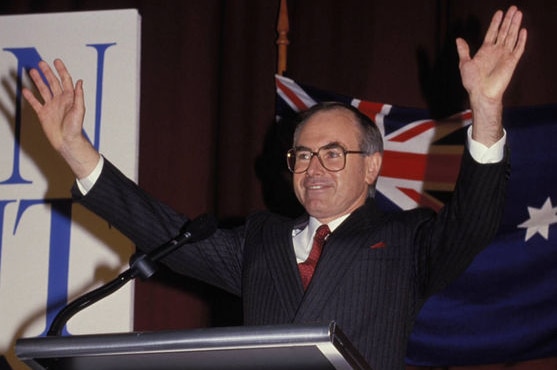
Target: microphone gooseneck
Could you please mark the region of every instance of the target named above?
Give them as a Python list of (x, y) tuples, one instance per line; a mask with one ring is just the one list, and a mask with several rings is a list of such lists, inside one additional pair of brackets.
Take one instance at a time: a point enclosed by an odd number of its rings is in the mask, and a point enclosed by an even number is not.
[(78, 298), (63, 308), (55, 317), (47, 333), (47, 336), (61, 336), (63, 328), (70, 318), (83, 309), (118, 290), (130, 280), (139, 276), (143, 279), (147, 279), (153, 275), (158, 268), (157, 262), (166, 256), (185, 244), (202, 240), (212, 235), (217, 230), (217, 222), (213, 215), (205, 214), (193, 220), (186, 222), (177, 236), (147, 254), (143, 253), (135, 253), (130, 260), (130, 267), (113, 280), (102, 286)]

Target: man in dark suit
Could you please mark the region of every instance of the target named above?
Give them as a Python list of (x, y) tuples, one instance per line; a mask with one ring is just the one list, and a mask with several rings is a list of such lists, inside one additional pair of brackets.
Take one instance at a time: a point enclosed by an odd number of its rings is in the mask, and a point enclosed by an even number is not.
[[(382, 163), (382, 142), (376, 126), (357, 110), (337, 103), (320, 104), (306, 112), (294, 136), (294, 146), (288, 153), (289, 168), (293, 173), (294, 191), (307, 213), (294, 221), (264, 211), (250, 216), (242, 227), (230, 230), (220, 229), (207, 239), (178, 250), (163, 261), (174, 270), (220, 287), (243, 298), (244, 323), (248, 325), (336, 321), (374, 369), (403, 369), (407, 341), (415, 319), (426, 298), (452, 281), (488, 243), (496, 231), (502, 211), (508, 168), (502, 119), (502, 97), (525, 47), (526, 31), (520, 28), (522, 13), (512, 6), (505, 15), (500, 11), (495, 13), (482, 46), (473, 59), (464, 40), (456, 39), (463, 85), (469, 93), (473, 119), (457, 185), (452, 199), (439, 214), (423, 209), (384, 215), (376, 206), (372, 196)], [(186, 218), (147, 195), (95, 150), (82, 134), (84, 110), (82, 82), (74, 84), (63, 63), (57, 59), (54, 63), (60, 80), (45, 62), (39, 65), (50, 85), (50, 89), (43, 83), (37, 71), (29, 72), (45, 103), (42, 103), (27, 89), (24, 95), (38, 115), (49, 141), (68, 163), (78, 179), (72, 195), (84, 205), (114, 225), (136, 243), (144, 252), (176, 235)]]

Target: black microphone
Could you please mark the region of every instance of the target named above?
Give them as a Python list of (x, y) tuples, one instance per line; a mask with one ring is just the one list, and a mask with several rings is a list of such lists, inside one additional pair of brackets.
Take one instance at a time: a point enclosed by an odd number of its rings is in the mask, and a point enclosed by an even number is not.
[(182, 227), (178, 235), (166, 243), (147, 254), (141, 253), (135, 253), (130, 260), (130, 267), (133, 278), (139, 276), (143, 279), (148, 279), (155, 273), (158, 268), (157, 262), (186, 243), (190, 243), (202, 240), (212, 235), (217, 230), (217, 222), (213, 215), (205, 214), (193, 220), (185, 223)]
[(60, 336), (64, 327), (68, 320), (78, 312), (121, 288), (126, 283), (130, 280), (138, 276), (146, 279), (152, 276), (158, 268), (157, 263), (160, 259), (166, 256), (185, 244), (202, 240), (212, 235), (217, 230), (217, 222), (213, 215), (204, 214), (193, 220), (187, 222), (181, 229), (179, 234), (169, 241), (147, 254), (142, 253), (133, 255), (130, 261), (130, 267), (115, 279), (100, 287), (78, 298), (63, 308), (55, 317), (47, 333), (47, 336)]

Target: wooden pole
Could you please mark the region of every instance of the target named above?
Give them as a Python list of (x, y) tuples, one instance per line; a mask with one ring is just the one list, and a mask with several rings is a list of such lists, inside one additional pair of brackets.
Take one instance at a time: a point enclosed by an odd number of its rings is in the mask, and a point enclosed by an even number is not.
[(287, 0), (280, 0), (280, 7), (278, 19), (277, 26), (278, 37), (276, 43), (278, 46), (277, 75), (283, 75), (287, 68), (287, 50), (289, 43), (288, 37), (289, 25), (287, 5)]

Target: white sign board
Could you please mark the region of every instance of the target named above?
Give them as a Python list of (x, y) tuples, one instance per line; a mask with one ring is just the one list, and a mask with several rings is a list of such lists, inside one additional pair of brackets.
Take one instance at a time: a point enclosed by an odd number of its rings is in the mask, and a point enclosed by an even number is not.
[[(70, 301), (113, 279), (127, 266), (133, 247), (131, 242), (105, 222), (71, 200), (69, 191), (74, 179), (66, 165), (49, 145), (31, 108), (22, 98), (21, 86), (33, 86), (26, 72), (42, 59), (50, 63), (56, 58), (62, 58), (75, 80), (84, 79), (86, 105), (85, 130), (91, 142), (129, 177), (137, 181), (139, 125), (140, 59), (140, 17), (136, 10), (107, 11), (5, 16), (0, 17), (0, 214), (0, 352), (14, 369), (26, 368), (14, 357), (13, 346), (18, 338), (45, 335), (56, 314)], [(64, 333), (75, 334), (119, 332), (132, 330), (133, 286), (129, 284), (114, 294), (82, 311), (69, 321)]]

